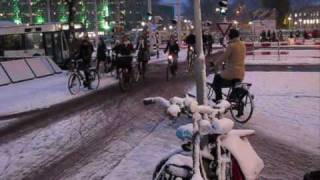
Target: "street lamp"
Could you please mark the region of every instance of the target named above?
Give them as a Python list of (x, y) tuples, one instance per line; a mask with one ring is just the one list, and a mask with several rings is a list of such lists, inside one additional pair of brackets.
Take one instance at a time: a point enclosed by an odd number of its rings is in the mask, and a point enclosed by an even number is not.
[(238, 28), (238, 26), (239, 22), (235, 20), (234, 19), (233, 24), (235, 24), (236, 28)]

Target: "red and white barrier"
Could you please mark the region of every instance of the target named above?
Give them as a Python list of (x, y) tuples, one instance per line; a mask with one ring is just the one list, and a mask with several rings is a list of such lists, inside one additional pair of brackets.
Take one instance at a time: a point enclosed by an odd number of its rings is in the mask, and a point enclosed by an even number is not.
[(283, 55), (288, 55), (289, 53), (289, 51), (279, 51), (281, 52), (275, 51), (249, 51), (245, 54), (248, 55), (256, 55), (254, 56), (261, 55), (280, 55), (278, 54)]

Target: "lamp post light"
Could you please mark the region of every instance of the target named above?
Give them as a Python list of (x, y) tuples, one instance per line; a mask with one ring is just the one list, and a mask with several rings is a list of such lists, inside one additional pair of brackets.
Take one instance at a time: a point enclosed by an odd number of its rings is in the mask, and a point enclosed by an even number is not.
[(292, 20), (291, 16), (288, 17), (289, 27), (289, 31), (291, 28), (291, 20)]
[(300, 19), (298, 20), (300, 25), (300, 30), (302, 26), (302, 19)]

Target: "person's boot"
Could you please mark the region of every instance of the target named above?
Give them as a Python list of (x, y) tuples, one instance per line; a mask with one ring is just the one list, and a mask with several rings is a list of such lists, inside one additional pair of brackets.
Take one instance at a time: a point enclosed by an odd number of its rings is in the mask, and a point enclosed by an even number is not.
[(236, 116), (239, 118), (239, 117), (243, 116), (244, 112), (243, 114), (244, 108), (244, 107), (243, 103), (240, 103), (240, 107), (238, 107), (238, 112)]

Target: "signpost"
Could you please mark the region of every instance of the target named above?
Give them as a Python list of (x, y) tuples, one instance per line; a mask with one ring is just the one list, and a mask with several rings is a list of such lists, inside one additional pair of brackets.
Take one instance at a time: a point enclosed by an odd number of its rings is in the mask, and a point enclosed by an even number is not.
[(232, 23), (222, 22), (218, 23), (217, 22), (217, 26), (220, 32), (221, 32), (223, 36), (223, 40), (222, 44), (223, 42), (222, 46), (225, 47), (226, 42), (226, 38), (225, 37), (230, 29), (232, 25)]
[(220, 32), (222, 33), (223, 37), (225, 37), (230, 29), (232, 25), (232, 23), (228, 23), (222, 22), (221, 23), (217, 23), (217, 26)]

